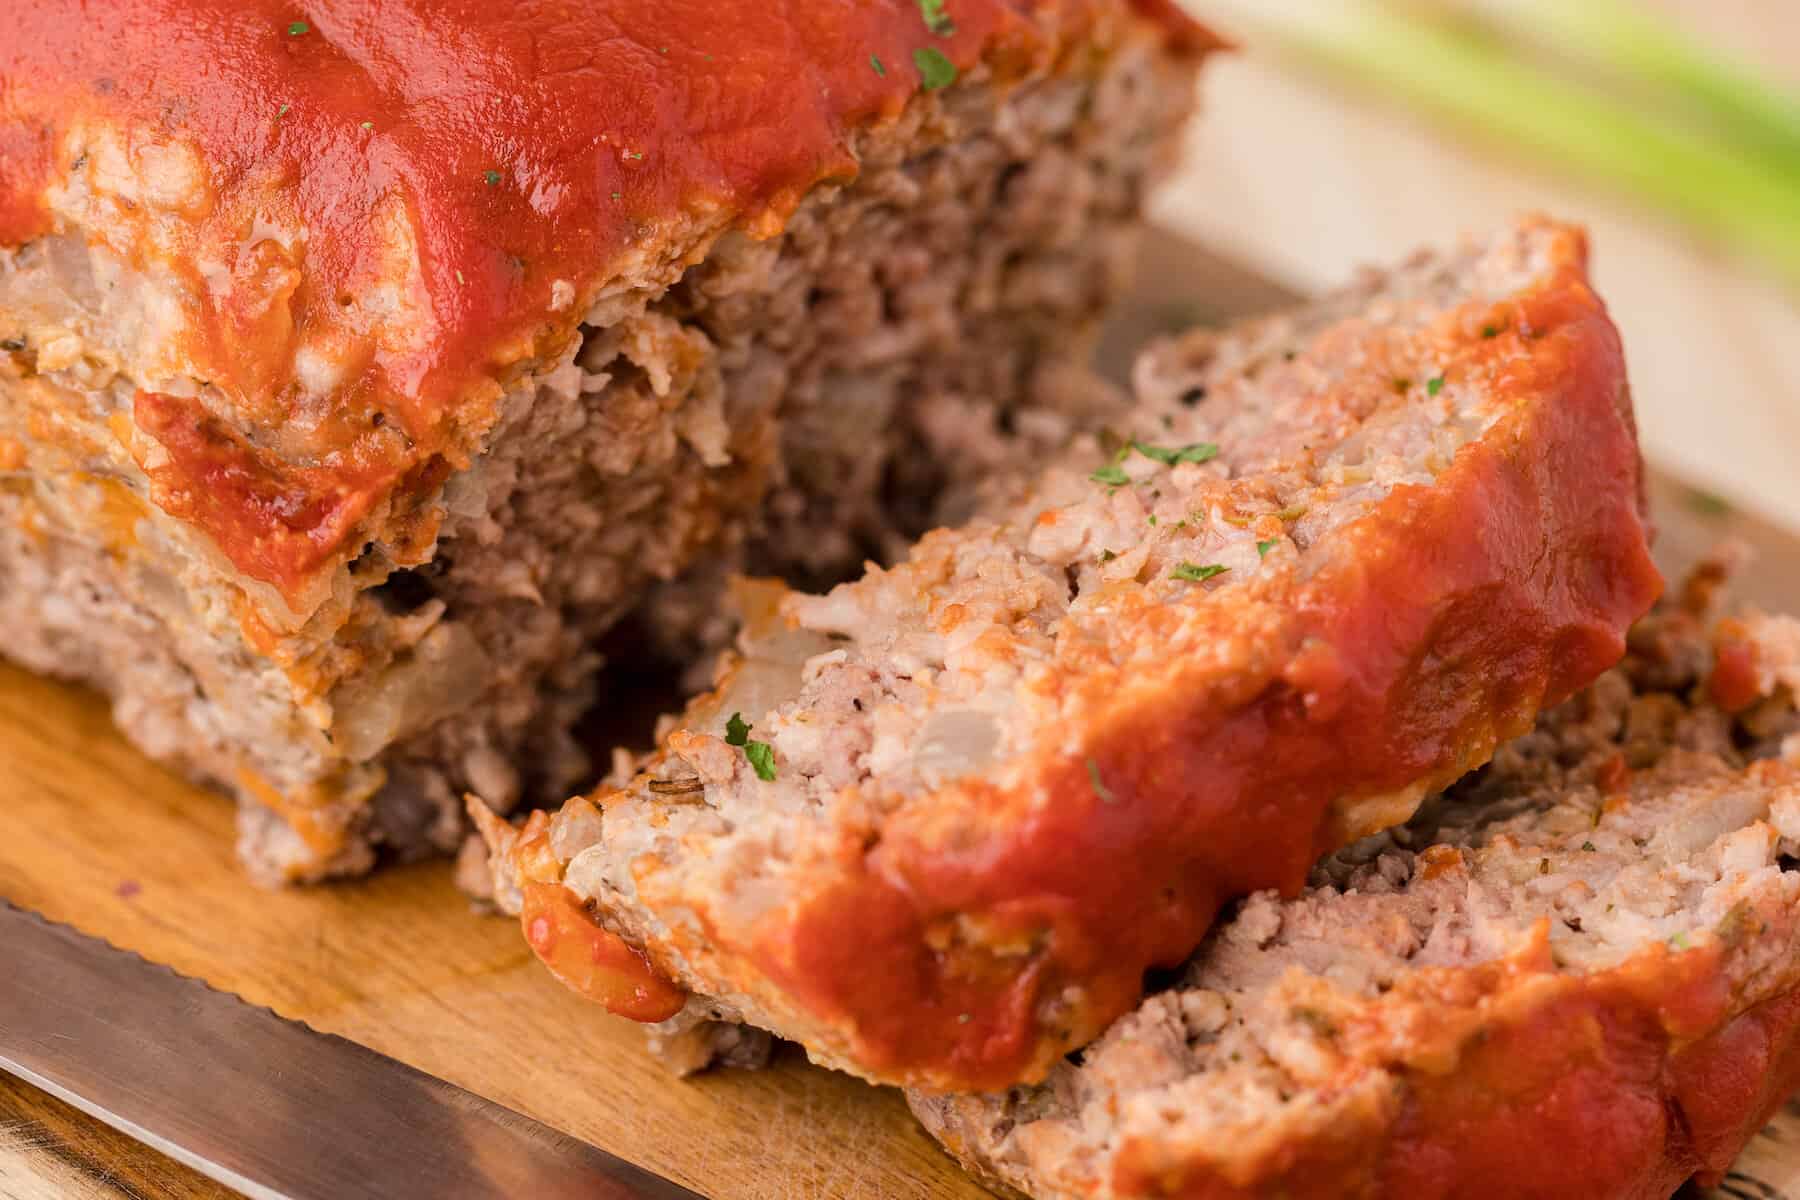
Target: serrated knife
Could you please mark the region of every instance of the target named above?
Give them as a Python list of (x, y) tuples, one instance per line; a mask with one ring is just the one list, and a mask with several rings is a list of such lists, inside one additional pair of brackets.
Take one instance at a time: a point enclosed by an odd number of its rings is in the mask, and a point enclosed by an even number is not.
[(588, 1198), (592, 1200), (693, 1200), (695, 1193), (506, 1108), (342, 1038), (323, 1034), (0, 900), (0, 1067), (255, 1200), (353, 1200), (364, 1197), (454, 1197), (458, 1200)]

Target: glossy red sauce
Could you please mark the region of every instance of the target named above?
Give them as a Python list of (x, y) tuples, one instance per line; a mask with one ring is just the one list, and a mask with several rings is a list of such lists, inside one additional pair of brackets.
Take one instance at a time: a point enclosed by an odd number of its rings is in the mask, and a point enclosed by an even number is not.
[[(947, 0), (952, 28), (930, 29), (918, 0), (811, 0), (801, 5), (682, 0), (39, 0), (11, 7), (0, 43), (0, 245), (18, 246), (53, 229), (43, 189), (68, 175), (63, 135), (85, 121), (143, 130), (199, 148), (212, 194), (207, 207), (178, 218), (194, 227), (189, 255), (223, 259), (233, 288), (194, 287), (192, 366), (266, 430), (319, 425), (304, 453), (233, 465), (222, 441), (206, 453), (202, 475), (183, 475), (184, 455), (157, 476), (168, 491), (198, 491), (217, 471), (265, 477), (235, 516), (228, 494), (193, 511), (243, 571), (283, 586), (325, 564), (352, 522), (436, 455), (456, 462), (492, 417), (493, 379), (531, 351), (555, 348), (572, 334), (585, 297), (639, 254), (687, 253), (681, 226), (735, 224), (770, 235), (815, 184), (856, 175), (849, 139), (857, 129), (896, 115), (922, 86), (915, 53), (940, 54), (961, 71), (986, 61), (1002, 79), (1044, 65), (1081, 44), (1096, 23), (1134, 7), (1190, 49), (1212, 40), (1163, 0)], [(384, 340), (356, 299), (383, 276), (379, 230), (399, 204), (413, 233), (422, 280), (415, 344)], [(368, 353), (321, 414), (290, 383), (297, 337), (337, 331)], [(254, 232), (265, 216), (306, 229), (297, 257)], [(579, 299), (557, 315), (550, 309), (554, 281), (571, 281)], [(390, 437), (366, 438), (374, 421), (389, 423)], [(268, 494), (307, 498), (271, 506)]]
[(1749, 708), (1762, 698), (1763, 692), (1757, 644), (1739, 620), (1727, 619), (1719, 622), (1714, 637), (1715, 662), (1708, 679), (1708, 691), (1714, 702), (1727, 713), (1736, 714)]
[(666, 979), (635, 949), (596, 921), (592, 912), (566, 888), (556, 883), (525, 881), (522, 885), (521, 929), (530, 948), (560, 982), (617, 1015), (649, 1024), (665, 1020), (681, 1011), (687, 994)]
[[(1536, 973), (1492, 965), (1442, 973), (1448, 985), (1467, 991), (1453, 1003), (1484, 1018), (1447, 1050), (1446, 1071), (1395, 1068), (1404, 1084), (1398, 1111), (1365, 1112), (1344, 1128), (1321, 1131), (1271, 1156), (1254, 1180), (1224, 1179), (1201, 1160), (1164, 1145), (1127, 1145), (1116, 1160), (1112, 1184), (1121, 1194), (1162, 1195), (1183, 1200), (1238, 1200), (1273, 1195), (1309, 1200), (1356, 1196), (1404, 1196), (1427, 1200), (1507, 1200), (1560, 1195), (1596, 1200), (1664, 1200), (1692, 1177), (1706, 1187), (1718, 1183), (1742, 1148), (1800, 1081), (1800, 993), (1784, 994), (1728, 1019), (1718, 945), (1676, 954), (1654, 951), (1600, 976), (1554, 978), (1548, 961)], [(1440, 1030), (1414, 1027), (1409, 1041)]]
[[(146, 466), (155, 502), (170, 514), (199, 525), (230, 550), (234, 563), (248, 574), (292, 593), (303, 586), (310, 568), (330, 556), (334, 548), (357, 527), (386, 489), (394, 465), (383, 455), (360, 454), (354, 446), (322, 466), (293, 466), (258, 448), (195, 401), (139, 391), (133, 406), (134, 423), (160, 446), (167, 460)], [(414, 494), (434, 488), (449, 473), (446, 460), (434, 456), (411, 466), (415, 486), (399, 490)]]
[[(1297, 646), (1312, 647), (1260, 693), (1238, 697), (1167, 687), (1157, 711), (1121, 710), (1047, 781), (1048, 801), (1018, 813), (1003, 835), (952, 853), (889, 828), (877, 848), (848, 860), (838, 883), (768, 917), (752, 954), (775, 985), (849, 1040), (851, 1056), (872, 1073), (932, 1089), (992, 1090), (1037, 1077), (1139, 1002), (1146, 969), (1183, 962), (1226, 900), (1262, 888), (1296, 889), (1317, 857), (1343, 840), (1327, 816), (1335, 797), (1378, 795), (1423, 779), (1445, 785), (1473, 765), (1467, 754), (1527, 730), (1540, 707), (1564, 699), (1622, 657), (1625, 632), (1661, 592), (1638, 507), (1640, 460), (1621, 402), (1626, 384), (1618, 336), (1575, 263), (1560, 280), (1503, 314), (1542, 343), (1499, 385), (1527, 402), (1511, 433), (1466, 448), (1433, 488), (1401, 488), (1344, 534), (1362, 543), (1307, 585)], [(1028, 951), (1011, 957), (961, 945), (953, 936), (960, 913), (1015, 932)], [(1074, 984), (1087, 999), (1045, 1019), (1045, 1002)], [(998, 811), (1021, 798), (989, 790), (963, 799)], [(1473, 340), (1464, 355), (1499, 354), (1494, 342)], [(1108, 791), (1097, 794), (1089, 763)]]

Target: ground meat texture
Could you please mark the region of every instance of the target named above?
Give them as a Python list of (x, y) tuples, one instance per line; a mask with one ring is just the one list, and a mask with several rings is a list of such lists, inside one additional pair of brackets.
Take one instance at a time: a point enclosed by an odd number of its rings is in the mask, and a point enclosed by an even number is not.
[[(1154, 995), (1041, 1085), (1000, 1094), (910, 1097), (919, 1118), (977, 1173), (1040, 1200), (1143, 1197), (1668, 1196), (1690, 1177), (1716, 1184), (1742, 1146), (1800, 1079), (1800, 876), (1791, 869), (1800, 827), (1800, 721), (1789, 682), (1774, 680), (1735, 716), (1711, 700), (1715, 658), (1700, 614), (1671, 606), (1643, 623), (1628, 659), (1497, 754), (1491, 766), (1423, 806), (1413, 821), (1325, 858), (1297, 897), (1257, 893), (1216, 929), (1173, 987)], [(1788, 621), (1756, 618), (1750, 627), (1776, 632)], [(1749, 643), (1779, 657), (1782, 637)]]
[(1625, 632), (1659, 591), (1639, 510), (1639, 466), (1617, 336), (1586, 281), (1582, 235), (1537, 219), (1442, 255), (1426, 255), (1294, 314), (1152, 347), (1138, 367), (1136, 405), (1114, 430), (1078, 439), (1050, 466), (995, 485), (983, 517), (924, 537), (902, 564), (817, 596), (745, 589), (746, 639), (632, 779), (531, 823), (502, 866), (522, 880), (527, 923), (563, 889), (589, 914), (562, 934), (626, 948), (707, 1007), (801, 1042), (815, 1059), (878, 1080), (936, 1089), (997, 1087), (1037, 1078), (1138, 1003), (1145, 971), (1185, 960), (1224, 901), (1265, 887), (1298, 887), (1318, 854), (1409, 818), (1421, 797), (1486, 761), (1496, 747), (1619, 659)]
[[(597, 285), (546, 284), (539, 318), (568, 335), (530, 340), (457, 416), (483, 419), (462, 448), (422, 459), (397, 492), (376, 495), (320, 446), (353, 433), (358, 447), (425, 443), (398, 414), (354, 398), (283, 410), (267, 389), (351, 395), (355, 361), (287, 349), (219, 376), (187, 374), (158, 348), (193, 308), (173, 289), (178, 273), (88, 237), (119, 186), (173, 187), (169, 155), (119, 156), (116, 127), (84, 124), (67, 137), (93, 143), (54, 190), (56, 223), (0, 255), (0, 607), (13, 660), (106, 690), (125, 734), (195, 778), (234, 790), (243, 801), (241, 852), (260, 879), (305, 880), (367, 869), (382, 849), (405, 856), (454, 850), (465, 828), (458, 797), (472, 789), (498, 810), (565, 797), (593, 775), (570, 730), (605, 695), (599, 640), (656, 587), (707, 555), (797, 577), (835, 577), (903, 535), (905, 507), (891, 498), (929, 484), (895, 465), (926, 460), (954, 474), (959, 448), (934, 435), (934, 412), (960, 405), (995, 432), (1038, 391), (1033, 379), (1083, 356), (1099, 309), (1122, 286), (1146, 182), (1191, 99), (1193, 59), (1173, 48), (1166, 25), (1107, 0), (1086, 20), (1036, 31), (1062, 50), (967, 63), (952, 87), (914, 95), (843, 135), (849, 165), (780, 213), (744, 227), (711, 209), (642, 226), (617, 274)], [(321, 495), (368, 500), (367, 529), (305, 579), (259, 578), (258, 539), (230, 548), (219, 538), (265, 508), (309, 521)], [(344, 320), (386, 304), (393, 329), (421, 316), (403, 282), (421, 268), (392, 229), (395, 284), (344, 292)], [(670, 645), (703, 644), (716, 595), (704, 587), (659, 630)], [(474, 172), (475, 197), (487, 204), (509, 187)], [(176, 486), (176, 468), (216, 486)], [(120, 184), (121, 162), (150, 173)], [(323, 8), (306, 37), (327, 38)], [(1044, 416), (1063, 430), (1077, 413)]]

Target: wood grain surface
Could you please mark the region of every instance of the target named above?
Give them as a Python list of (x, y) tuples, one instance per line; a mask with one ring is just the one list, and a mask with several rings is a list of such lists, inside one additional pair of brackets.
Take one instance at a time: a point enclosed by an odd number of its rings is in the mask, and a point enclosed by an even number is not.
[[(907, 1115), (899, 1096), (811, 1066), (789, 1052), (771, 1070), (674, 1080), (642, 1050), (639, 1030), (578, 1000), (537, 969), (512, 922), (480, 915), (453, 889), (445, 862), (390, 869), (364, 881), (303, 891), (258, 892), (236, 870), (230, 803), (181, 782), (128, 747), (113, 730), (103, 702), (89, 694), (0, 666), (0, 895), (313, 1026), (351, 1038), (724, 1200), (818, 1197), (948, 1200), (985, 1194), (956, 1171)], [(211, 1197), (213, 1186), (26, 1087), (0, 1086), (0, 1197), (127, 1196)], [(1282, 294), (1263, 280), (1170, 239), (1150, 248), (1151, 271), (1113, 351), (1171, 323), (1265, 307)], [(1766, 605), (1800, 593), (1800, 543), (1770, 526), (1693, 501), (1681, 485), (1662, 480), (1657, 493), (1668, 557), (1675, 564), (1730, 532), (1760, 544), (1763, 558), (1745, 589)], [(1800, 1116), (1787, 1115), (1746, 1153), (1733, 1195), (1800, 1199)]]

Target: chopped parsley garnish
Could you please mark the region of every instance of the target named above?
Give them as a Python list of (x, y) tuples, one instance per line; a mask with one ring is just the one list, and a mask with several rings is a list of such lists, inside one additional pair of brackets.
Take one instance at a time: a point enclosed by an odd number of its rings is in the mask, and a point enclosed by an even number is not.
[(877, 55), (871, 54), (869, 60), (871, 67), (878, 76), (885, 77), (887, 72), (885, 66)]
[(745, 756), (759, 778), (766, 782), (775, 780), (776, 776), (772, 746), (768, 743), (750, 739), (749, 734), (752, 726), (742, 720), (741, 712), (734, 712), (727, 721), (725, 741), (730, 746), (742, 748), (745, 752)]
[(372, 130), (374, 127), (374, 123), (366, 120), (360, 123), (360, 127), (364, 130)]
[(746, 757), (759, 779), (766, 782), (775, 781), (776, 775), (772, 746), (766, 742), (749, 741), (744, 748)]
[(1103, 803), (1110, 804), (1116, 803), (1116, 797), (1109, 787), (1102, 780), (1098, 765), (1094, 759), (1088, 758), (1085, 763), (1094, 792)]
[(1591, 840), (1582, 842), (1581, 850), (1588, 852), (1594, 852), (1598, 850), (1596, 846)]
[(1157, 516), (1153, 513), (1147, 517), (1147, 521), (1150, 526), (1155, 527), (1158, 522)]
[(946, 0), (918, 0), (919, 6), (925, 25), (933, 34), (948, 35), (955, 32), (955, 25), (946, 12)]
[(1501, 330), (1499, 326), (1490, 324), (1484, 326), (1481, 330), (1481, 336), (1485, 339), (1492, 339), (1498, 336)]
[(1094, 471), (1089, 477), (1092, 481), (1116, 487), (1130, 484), (1131, 478), (1116, 461)]
[(1170, 467), (1182, 463), (1204, 463), (1216, 458), (1220, 451), (1218, 444), (1205, 442), (1195, 443), (1180, 447), (1170, 448), (1151, 445), (1133, 440), (1129, 446), (1143, 456)]
[(310, 25), (305, 20), (298, 20), (288, 24), (287, 31), (290, 36), (298, 36), (306, 34), (310, 31)]
[(490, 169), (483, 172), (483, 176), (487, 185), (494, 186), (500, 183), (502, 177), (500, 172), (496, 170)]
[(957, 77), (957, 69), (942, 52), (931, 46), (913, 50), (913, 62), (919, 73), (925, 90), (936, 90), (949, 86)]
[[(1114, 551), (1107, 549), (1102, 552), (1099, 561), (1104, 564), (1112, 561), (1119, 556)], [(23, 344), (21, 343), (18, 349), (23, 349)]]
[(1428, 395), (1434, 397), (1438, 395), (1444, 387), (1445, 381), (1445, 377), (1440, 375), (1430, 379), (1427, 383), (1427, 391)]
[(1680, 932), (1668, 939), (1670, 944), (1677, 949), (1685, 950), (1690, 947), (1690, 942), (1688, 932)]
[(1196, 582), (1204, 582), (1229, 571), (1230, 567), (1220, 564), (1212, 564), (1198, 565), (1183, 561), (1171, 574), (1171, 579)]
[(280, 104), (277, 115), (278, 119), (286, 114), (292, 105), (285, 103), (281, 105)]
[(1257, 541), (1256, 546), (1260, 558), (1265, 558), (1269, 551), (1279, 543), (1273, 539), (1267, 541)]

